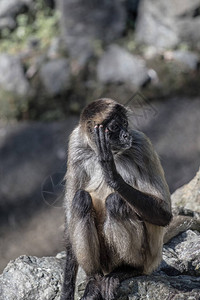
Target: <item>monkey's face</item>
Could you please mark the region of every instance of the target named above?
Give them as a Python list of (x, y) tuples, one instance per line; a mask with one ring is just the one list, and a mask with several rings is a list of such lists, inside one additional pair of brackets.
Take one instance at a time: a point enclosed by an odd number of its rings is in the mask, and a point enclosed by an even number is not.
[(121, 150), (129, 149), (132, 145), (132, 136), (129, 134), (128, 129), (128, 123), (126, 119), (119, 116), (113, 119), (106, 124), (106, 127), (108, 131), (109, 140), (111, 147), (112, 150), (117, 152)]

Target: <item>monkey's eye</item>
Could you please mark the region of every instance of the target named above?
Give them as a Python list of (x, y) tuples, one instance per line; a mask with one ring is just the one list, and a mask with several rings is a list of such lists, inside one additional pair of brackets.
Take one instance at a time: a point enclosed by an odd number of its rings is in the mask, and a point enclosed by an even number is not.
[(120, 128), (118, 124), (116, 123), (112, 123), (108, 125), (108, 129), (112, 132), (116, 132), (120, 130)]

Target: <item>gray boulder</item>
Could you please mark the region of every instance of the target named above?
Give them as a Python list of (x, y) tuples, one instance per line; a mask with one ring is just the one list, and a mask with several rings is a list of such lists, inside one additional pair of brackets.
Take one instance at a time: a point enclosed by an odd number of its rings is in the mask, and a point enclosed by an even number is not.
[(144, 276), (137, 278), (132, 278), (122, 283), (122, 284), (119, 290), (118, 297), (115, 299), (122, 300), (128, 300), (126, 299), (135, 300), (150, 300), (148, 299), (157, 300), (167, 300), (171, 299), (180, 300), (186, 300), (191, 299), (198, 300), (199, 295), (200, 291), (200, 278), (196, 277), (188, 276), (170, 276), (157, 275), (153, 276)]
[(200, 212), (200, 168), (199, 170), (194, 178), (187, 184), (181, 187), (174, 192), (171, 197), (173, 206), (184, 206), (185, 208), (194, 210)]
[[(158, 270), (149, 276), (140, 276), (131, 278), (123, 282), (120, 287), (116, 299), (123, 300), (129, 299), (136, 300), (141, 299), (145, 300), (150, 299), (165, 300), (172, 299), (199, 299), (200, 287), (200, 271), (200, 233), (188, 230), (175, 238), (171, 242), (164, 246), (163, 253), (163, 260)], [(47, 257), (41, 258), (26, 256), (22, 256), (9, 263), (0, 277), (0, 300), (27, 300), (36, 299), (40, 300), (59, 299), (61, 291), (62, 281), (63, 280), (64, 254), (61, 253), (55, 257)], [(79, 299), (82, 294), (85, 287), (85, 273), (80, 269), (77, 281), (77, 286), (75, 299)]]
[(141, 0), (140, 3), (138, 17), (136, 27), (136, 39), (139, 43), (143, 43), (147, 45), (151, 45), (155, 46), (159, 48), (171, 48), (177, 45), (182, 41), (187, 42), (195, 46), (199, 43), (199, 30), (200, 26), (199, 17), (195, 15), (200, 6), (199, 0), (189, 1), (191, 0), (180, 1), (182, 0), (171, 0), (167, 1), (163, 0)]
[(63, 0), (58, 0), (58, 8), (61, 13), (61, 33), (67, 50), (72, 58), (77, 59), (80, 65), (85, 64), (89, 57), (93, 54), (95, 41), (99, 39), (106, 43), (120, 37), (126, 25), (126, 18), (125, 7), (122, 1), (118, 0), (114, 1), (92, 1), (88, 0), (84, 1), (80, 0), (71, 0), (67, 1)]
[(49, 95), (54, 96), (58, 95), (66, 91), (70, 86), (70, 78), (71, 78), (69, 61), (68, 60), (64, 58), (59, 58), (61, 59), (55, 59), (46, 63), (46, 64), (42, 65), (41, 69), (40, 70), (40, 77), (46, 91)]
[(155, 46), (158, 48), (167, 48), (174, 47), (179, 41), (178, 32), (176, 32), (176, 28), (174, 19), (171, 16), (169, 12), (169, 2), (172, 1), (154, 0), (156, 1), (141, 0), (140, 4), (139, 9), (136, 27), (136, 33), (135, 37), (137, 42)]
[(200, 264), (199, 266), (200, 258), (200, 233), (191, 230), (187, 230), (187, 231), (179, 235), (164, 246), (163, 251), (163, 260), (157, 272), (160, 273), (164, 272), (168, 275), (173, 276), (186, 274), (190, 276), (200, 276)]
[[(189, 15), (193, 16), (192, 15), (193, 13), (199, 6), (200, 5), (199, 0), (192, 0), (194, 1), (187, 0), (181, 1), (183, 0), (169, 0), (167, 4), (169, 14), (175, 17), (181, 17)], [(161, 0), (161, 2), (165, 2), (162, 0)]]
[(146, 67), (145, 62), (142, 58), (131, 54), (121, 47), (117, 45), (111, 45), (107, 51), (103, 55), (100, 59), (97, 66), (97, 77), (100, 82), (105, 83), (128, 83), (134, 87), (138, 87), (142, 85), (148, 78), (148, 71)]
[(184, 42), (189, 43), (192, 47), (200, 49), (200, 16), (194, 18), (188, 17), (184, 17), (186, 18), (180, 19), (177, 23), (177, 27), (179, 31), (179, 35), (181, 40)]
[(0, 57), (0, 89), (6, 91), (11, 92), (18, 95), (23, 96), (27, 95), (27, 94), (30, 90), (30, 86), (24, 74), (23, 68), (20, 60), (18, 57), (6, 54), (1, 54)]
[(7, 1), (5, 0), (1, 0), (0, 3), (0, 17), (15, 16), (22, 10), (23, 10), (24, 4), (25, 6), (25, 1), (21, 0), (11, 0)]
[(0, 18), (0, 30), (5, 29), (3, 28), (7, 28), (11, 30), (15, 28), (16, 26), (16, 22), (13, 18), (9, 17), (5, 17), (7, 18)]
[(3, 273), (0, 277), (0, 300), (36, 300), (34, 299), (43, 300), (48, 300), (52, 299), (59, 300), (59, 295), (61, 291), (61, 283), (63, 275), (63, 271), (62, 264), (63, 264), (62, 255), (55, 257), (47, 257), (39, 258), (32, 256), (24, 256), (26, 255), (18, 257), (15, 261), (11, 261), (5, 269)]
[(0, 30), (4, 28), (14, 29), (16, 26), (16, 22), (15, 20), (17, 15), (24, 12), (25, 11), (30, 7), (33, 1), (34, 0), (8, 0), (10, 1), (5, 0), (1, 0), (0, 3)]

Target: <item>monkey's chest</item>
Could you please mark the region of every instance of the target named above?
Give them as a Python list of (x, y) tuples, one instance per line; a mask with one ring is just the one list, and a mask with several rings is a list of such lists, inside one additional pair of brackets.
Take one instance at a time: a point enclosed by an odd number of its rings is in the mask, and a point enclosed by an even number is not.
[(102, 223), (105, 219), (106, 211), (105, 205), (106, 199), (110, 193), (114, 192), (113, 191), (105, 182), (101, 177), (98, 179), (102, 179), (95, 183), (93, 181), (86, 189), (90, 194), (91, 195), (93, 207), (95, 212), (97, 221), (98, 223)]
[(96, 217), (97, 223), (103, 223), (105, 219), (106, 213), (106, 199), (109, 194), (112, 193), (111, 189), (104, 186), (105, 187), (101, 190), (100, 188), (98, 191), (90, 191), (90, 194), (92, 198), (92, 202)]
[(91, 193), (93, 207), (95, 212), (95, 218), (97, 222), (98, 223), (100, 224), (104, 222), (105, 218), (106, 211), (105, 210), (105, 199), (93, 197), (95, 196), (92, 194)]
[(109, 187), (105, 181), (103, 173), (101, 167), (98, 162), (98, 161), (94, 160), (96, 161), (89, 161), (85, 164), (85, 168), (88, 176), (90, 179), (85, 189), (89, 192), (92, 198), (93, 207), (97, 218), (97, 222), (98, 222), (102, 223), (105, 218), (105, 204), (107, 196), (114, 191), (114, 190)]

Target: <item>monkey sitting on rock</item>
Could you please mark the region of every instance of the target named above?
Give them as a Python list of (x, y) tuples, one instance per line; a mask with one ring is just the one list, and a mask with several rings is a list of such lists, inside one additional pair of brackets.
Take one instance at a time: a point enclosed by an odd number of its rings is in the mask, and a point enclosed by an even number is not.
[(66, 265), (61, 300), (73, 300), (78, 266), (82, 267), (87, 276), (88, 280), (82, 300), (110, 300), (115, 299), (115, 294), (120, 282), (128, 277), (150, 273), (155, 270), (161, 261), (165, 228), (170, 222), (172, 218), (170, 194), (159, 159), (150, 141), (143, 133), (132, 128), (128, 110), (122, 105), (111, 99), (99, 99), (88, 105), (81, 114), (79, 125), (73, 131), (70, 137), (69, 144), (65, 199), (66, 219), (65, 235), (66, 239)]

